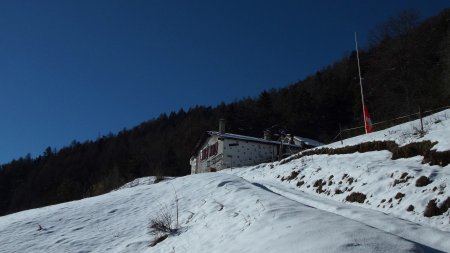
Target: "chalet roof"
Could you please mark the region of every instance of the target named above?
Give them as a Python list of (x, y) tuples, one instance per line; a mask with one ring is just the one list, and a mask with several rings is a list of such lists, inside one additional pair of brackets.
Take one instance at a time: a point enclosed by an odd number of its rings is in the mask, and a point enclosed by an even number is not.
[[(280, 141), (268, 140), (261, 138), (254, 137), (235, 134), (229, 133), (220, 134), (219, 132), (215, 131), (207, 131), (199, 140), (195, 146), (192, 155), (193, 157), (197, 153), (203, 143), (207, 140), (209, 136), (217, 136), (221, 137), (225, 139), (230, 139), (246, 141), (272, 145), (280, 145)], [(283, 142), (283, 146), (289, 146), (295, 148), (315, 147), (323, 145), (323, 144), (317, 141), (307, 138), (297, 136), (293, 136), (296, 143), (302, 143), (300, 144), (290, 144), (286, 142)]]
[[(207, 133), (212, 136), (215, 135), (226, 139), (230, 139), (246, 141), (255, 142), (266, 144), (276, 145), (280, 145), (280, 141), (268, 140), (261, 138), (254, 137), (241, 135), (229, 133), (220, 134), (219, 132), (215, 131), (208, 131)], [(303, 146), (301, 145), (291, 144), (284, 142), (283, 141), (283, 145), (287, 145), (288, 146), (301, 148)]]

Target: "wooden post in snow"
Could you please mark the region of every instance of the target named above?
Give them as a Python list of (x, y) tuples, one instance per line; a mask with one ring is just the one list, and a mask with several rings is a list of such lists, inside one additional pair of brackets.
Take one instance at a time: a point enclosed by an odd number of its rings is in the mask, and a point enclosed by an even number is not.
[(420, 104), (419, 107), (419, 115), (421, 128), (421, 132), (422, 136), (424, 134), (423, 123), (421, 108)]

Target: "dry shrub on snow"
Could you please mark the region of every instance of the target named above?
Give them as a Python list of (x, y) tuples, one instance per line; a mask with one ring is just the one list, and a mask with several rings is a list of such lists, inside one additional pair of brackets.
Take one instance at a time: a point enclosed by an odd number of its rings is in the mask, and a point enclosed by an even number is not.
[(425, 217), (429, 217), (441, 215), (447, 211), (450, 207), (450, 197), (448, 197), (441, 205), (439, 208), (437, 205), (436, 199), (434, 199), (430, 200), (425, 209), (424, 214)]
[(150, 219), (148, 224), (149, 234), (155, 238), (151, 241), (149, 246), (153, 247), (160, 242), (166, 239), (169, 235), (177, 232), (179, 228), (179, 222), (178, 217), (179, 213), (178, 200), (178, 196), (175, 188), (173, 188), (175, 196), (175, 208), (176, 215), (172, 214), (172, 209), (167, 205), (160, 205), (160, 209), (158, 213), (152, 217)]
[(431, 183), (432, 182), (429, 178), (425, 176), (423, 176), (419, 177), (416, 181), (415, 185), (417, 186), (415, 187), (422, 187), (427, 185)]
[(366, 195), (362, 193), (356, 192), (354, 192), (352, 193), (346, 197), (346, 201), (351, 202), (365, 203), (364, 202), (366, 198)]

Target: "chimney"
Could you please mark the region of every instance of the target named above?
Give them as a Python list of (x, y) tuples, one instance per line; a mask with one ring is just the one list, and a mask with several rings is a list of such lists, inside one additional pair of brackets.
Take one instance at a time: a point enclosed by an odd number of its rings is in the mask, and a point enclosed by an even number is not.
[(292, 134), (288, 134), (287, 137), (290, 145), (291, 144), (295, 144), (294, 140), (294, 136)]
[(220, 119), (219, 122), (219, 134), (225, 134), (225, 119)]
[(266, 140), (270, 140), (271, 138), (271, 134), (270, 130), (265, 130), (264, 133), (264, 139)]

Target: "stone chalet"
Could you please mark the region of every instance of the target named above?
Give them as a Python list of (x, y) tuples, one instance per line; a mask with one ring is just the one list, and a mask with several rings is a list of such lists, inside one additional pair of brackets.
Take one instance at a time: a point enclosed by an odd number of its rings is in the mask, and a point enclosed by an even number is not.
[(264, 131), (264, 138), (259, 138), (234, 134), (230, 133), (225, 133), (225, 125), (222, 119), (219, 126), (219, 131), (208, 131), (198, 143), (193, 155), (190, 160), (191, 170), (191, 174), (207, 172), (213, 172), (228, 168), (254, 165), (269, 162), (276, 161), (308, 148), (316, 147), (323, 144), (316, 141), (306, 138), (295, 136), (288, 134), (278, 140), (270, 140), (270, 132)]

